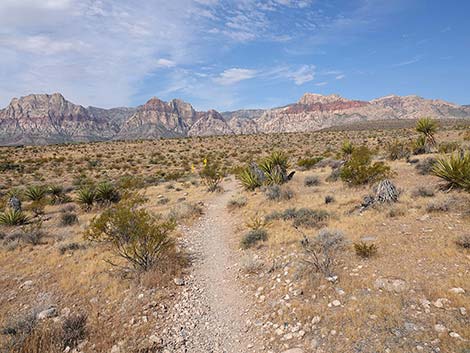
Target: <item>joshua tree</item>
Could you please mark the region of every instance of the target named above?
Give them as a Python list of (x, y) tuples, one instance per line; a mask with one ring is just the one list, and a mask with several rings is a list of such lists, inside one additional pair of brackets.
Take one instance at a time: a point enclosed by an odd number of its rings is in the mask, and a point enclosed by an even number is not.
[(438, 125), (436, 121), (432, 119), (427, 117), (423, 117), (418, 120), (416, 124), (416, 131), (422, 134), (422, 138), (425, 145), (434, 146), (436, 145), (436, 141), (434, 136), (437, 131)]

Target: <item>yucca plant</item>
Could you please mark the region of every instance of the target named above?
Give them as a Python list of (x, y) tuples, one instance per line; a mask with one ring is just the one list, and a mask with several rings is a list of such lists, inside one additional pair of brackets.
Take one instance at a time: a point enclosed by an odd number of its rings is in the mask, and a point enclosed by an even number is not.
[(423, 117), (418, 120), (415, 127), (416, 131), (420, 133), (424, 136), (426, 143), (430, 145), (430, 146), (434, 146), (436, 145), (436, 141), (434, 136), (437, 131), (438, 127), (438, 125), (436, 121), (428, 117)]
[(46, 195), (46, 191), (48, 190), (42, 186), (34, 185), (28, 187), (25, 192), (25, 197), (31, 201), (39, 201), (43, 199)]
[(95, 193), (95, 199), (101, 203), (114, 203), (119, 201), (120, 197), (119, 193), (114, 185), (109, 182), (105, 181), (97, 185)]
[(93, 205), (96, 199), (96, 195), (95, 190), (89, 187), (84, 187), (80, 189), (79, 189), (77, 193), (77, 202), (82, 205), (82, 207), (86, 210), (90, 210)]
[(289, 167), (288, 158), (284, 153), (280, 152), (273, 152), (270, 156), (265, 158), (259, 163), (259, 167), (264, 173), (266, 178), (265, 183), (268, 185), (278, 185), (283, 183), (286, 181), (287, 173), (287, 168)]
[(66, 195), (65, 191), (63, 187), (59, 185), (53, 185), (48, 187), (48, 192), (51, 196), (50, 203), (53, 205), (61, 204), (66, 203), (71, 201), (70, 196)]
[(22, 211), (10, 209), (8, 209), (4, 211), (6, 212), (0, 213), (0, 224), (2, 225), (11, 226), (22, 225), (28, 222), (28, 218)]
[(253, 171), (250, 167), (247, 167), (241, 171), (238, 176), (238, 178), (241, 182), (244, 187), (249, 190), (254, 190), (258, 187), (261, 186), (261, 182), (258, 177)]
[(432, 174), (437, 176), (446, 181), (449, 188), (460, 188), (470, 192), (470, 153), (466, 152), (467, 153), (455, 153), (449, 156), (437, 159), (432, 169)]

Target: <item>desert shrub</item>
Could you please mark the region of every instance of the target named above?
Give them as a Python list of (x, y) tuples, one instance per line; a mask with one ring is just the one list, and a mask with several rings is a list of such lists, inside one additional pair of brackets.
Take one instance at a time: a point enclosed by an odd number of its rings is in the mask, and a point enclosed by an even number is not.
[(34, 202), (35, 201), (40, 201), (45, 197), (47, 193), (47, 189), (46, 188), (42, 186), (34, 185), (35, 186), (30, 186), (25, 190), (24, 195), (27, 199)]
[(220, 169), (219, 164), (209, 162), (204, 164), (203, 168), (199, 174), (203, 182), (207, 187), (209, 192), (213, 192), (219, 190), (220, 190), (220, 184), (223, 178), (223, 174)]
[(78, 343), (86, 337), (86, 333), (87, 315), (83, 313), (77, 314), (72, 314), (65, 318), (62, 324), (61, 331), (61, 343), (63, 348), (69, 347), (72, 348), (76, 347)]
[(73, 243), (64, 244), (59, 247), (59, 251), (62, 255), (69, 251), (71, 252), (82, 249), (85, 249), (85, 246), (75, 242), (71, 242)]
[(329, 195), (325, 196), (325, 204), (329, 204), (334, 202), (335, 200), (335, 199), (332, 195)]
[(387, 215), (388, 217), (393, 218), (400, 217), (405, 215), (405, 210), (399, 207), (393, 207), (389, 209)]
[(337, 230), (321, 229), (315, 238), (311, 239), (304, 234), (301, 243), (304, 253), (304, 261), (313, 268), (314, 272), (318, 272), (328, 277), (333, 276), (333, 269), (336, 262), (336, 257), (339, 250), (343, 249), (346, 244), (344, 235), (341, 231)]
[(319, 162), (324, 158), (322, 157), (312, 157), (310, 158), (306, 158), (298, 160), (297, 165), (303, 169), (308, 170), (312, 168)]
[(263, 241), (267, 240), (267, 232), (265, 229), (259, 228), (261, 229), (253, 229), (244, 235), (241, 241), (241, 248), (246, 249), (254, 246), (261, 241)]
[(433, 166), (431, 173), (447, 182), (447, 188), (459, 188), (470, 192), (470, 152), (464, 153), (457, 153), (447, 157), (442, 157), (437, 160)]
[(354, 149), (349, 160), (345, 163), (340, 172), (340, 176), (343, 181), (350, 185), (362, 185), (377, 182), (389, 176), (390, 174), (390, 167), (381, 162), (376, 162), (372, 163), (372, 153), (365, 145)]
[(415, 168), (420, 175), (426, 175), (431, 174), (432, 171), (435, 163), (436, 163), (436, 159), (432, 157), (428, 157), (422, 160), (421, 160), (416, 164)]
[(326, 179), (327, 182), (334, 182), (340, 179), (341, 173), (341, 168), (333, 168), (330, 174)]
[(459, 150), (461, 146), (460, 145), (458, 142), (441, 142), (438, 147), (438, 152), (444, 154), (451, 153), (455, 152)]
[(107, 181), (105, 181), (98, 184), (94, 192), (95, 194), (95, 200), (102, 204), (109, 205), (110, 203), (114, 203), (119, 202), (120, 198), (120, 194), (116, 187), (111, 183)]
[(60, 222), (61, 226), (70, 226), (78, 223), (78, 217), (75, 213), (69, 212), (65, 212), (61, 214), (60, 218)]
[(285, 200), (290, 200), (294, 195), (293, 191), (289, 188), (285, 187), (281, 187), (280, 185), (271, 185), (266, 187), (264, 192), (268, 200), (278, 200), (276, 201)]
[(85, 235), (88, 240), (97, 241), (102, 241), (110, 243), (116, 254), (127, 261), (134, 270), (147, 271), (158, 264), (158, 261), (167, 254), (169, 248), (174, 246), (170, 233), (175, 229), (175, 222), (172, 220), (163, 220), (159, 217), (154, 216), (144, 209), (137, 208), (138, 204), (135, 199), (126, 199), (113, 206), (103, 212), (100, 216), (93, 219), (90, 226)]
[(117, 188), (121, 190), (134, 190), (143, 188), (145, 185), (145, 183), (142, 177), (133, 175), (124, 175), (122, 176), (121, 176), (117, 183)]
[(341, 152), (341, 157), (346, 160), (348, 160), (351, 156), (354, 151), (355, 148), (351, 141), (347, 140), (343, 142), (340, 152)]
[(262, 160), (259, 164), (259, 168), (264, 172), (265, 180), (265, 184), (270, 185), (279, 185), (287, 181), (287, 170), (289, 166), (288, 156), (282, 152), (275, 151), (268, 157)]
[(411, 153), (411, 149), (408, 143), (402, 141), (396, 140), (394, 140), (394, 141), (388, 144), (387, 147), (387, 155), (390, 160), (395, 160), (404, 159), (410, 157)]
[(86, 187), (80, 188), (77, 192), (77, 202), (86, 210), (90, 210), (95, 202), (96, 198), (96, 194), (94, 189), (91, 187)]
[(470, 234), (464, 234), (457, 237), (456, 242), (457, 245), (465, 249), (470, 249)]
[(429, 187), (423, 186), (421, 186), (412, 191), (412, 196), (415, 197), (433, 197), (435, 194), (434, 189)]
[(416, 141), (413, 142), (412, 147), (412, 151), (414, 155), (429, 153), (431, 152), (431, 148), (430, 147), (426, 142), (426, 138), (423, 136), (419, 136)]
[(240, 267), (243, 272), (253, 274), (258, 273), (264, 266), (263, 262), (255, 255), (256, 256), (246, 255), (240, 259)]
[(36, 200), (32, 202), (31, 203), (29, 206), (29, 211), (30, 209), (33, 213), (35, 217), (37, 217), (44, 214), (44, 210), (48, 202), (46, 198), (41, 198), (43, 199)]
[(26, 243), (33, 245), (37, 245), (40, 244), (45, 235), (44, 231), (42, 229), (42, 222), (38, 222), (31, 224), (23, 227), (23, 228), (19, 234), (21, 240)]
[(50, 195), (50, 203), (53, 205), (62, 204), (67, 203), (71, 201), (71, 198), (66, 194), (65, 190), (62, 186), (58, 185), (53, 185), (48, 187), (48, 192)]
[(318, 227), (324, 226), (329, 218), (329, 212), (322, 210), (315, 210), (307, 208), (289, 208), (281, 212), (274, 212), (266, 216), (264, 220), (268, 221), (280, 219), (285, 220), (283, 221), (291, 220), (294, 227), (300, 227), (300, 226), (309, 228)]
[(198, 217), (203, 214), (203, 208), (200, 204), (196, 203), (188, 203), (184, 202), (175, 206), (170, 210), (167, 217), (175, 222), (186, 219)]
[(10, 209), (6, 209), (3, 213), (0, 213), (0, 225), (13, 226), (22, 225), (28, 222), (28, 218), (22, 211)]
[(450, 210), (450, 201), (448, 200), (443, 200), (439, 201), (436, 201), (428, 203), (428, 204), (426, 207), (426, 211), (430, 213), (437, 212), (446, 212)]
[(369, 244), (365, 242), (361, 241), (361, 242), (354, 243), (355, 254), (362, 258), (369, 258), (373, 256), (377, 253), (377, 247), (374, 243)]
[(307, 176), (304, 180), (304, 185), (308, 187), (317, 186), (320, 184), (320, 179), (316, 176)]
[(241, 195), (235, 195), (237, 196), (233, 196), (229, 201), (227, 207), (231, 209), (240, 208), (246, 206), (247, 202), (247, 198), (245, 196)]

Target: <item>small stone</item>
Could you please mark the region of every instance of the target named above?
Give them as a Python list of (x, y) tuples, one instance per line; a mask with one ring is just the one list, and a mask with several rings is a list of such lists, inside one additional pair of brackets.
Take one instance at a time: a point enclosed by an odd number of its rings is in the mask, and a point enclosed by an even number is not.
[(462, 288), (458, 287), (454, 288), (452, 288), (448, 291), (455, 294), (464, 294), (465, 292), (466, 291)]
[(407, 287), (406, 283), (404, 280), (395, 278), (378, 278), (374, 283), (374, 287), (377, 289), (387, 290), (386, 291), (399, 293), (405, 291)]
[(285, 351), (281, 352), (284, 353), (304, 353), (304, 351), (300, 348), (293, 348), (289, 349)]
[(43, 320), (49, 318), (55, 317), (58, 315), (57, 310), (55, 307), (51, 307), (51, 308), (44, 310), (37, 314), (36, 318), (38, 319), (36, 320)]
[(181, 278), (176, 277), (175, 279), (174, 277), (174, 283), (178, 286), (183, 286), (185, 283), (183, 279)]
[(440, 324), (436, 324), (435, 326), (434, 324), (434, 330), (439, 333), (444, 333), (448, 331), (446, 327), (444, 325)]
[(28, 280), (26, 281), (22, 284), (21, 284), (19, 288), (22, 289), (28, 289), (33, 285), (33, 281), (32, 280)]
[(121, 350), (119, 346), (118, 345), (114, 345), (111, 349), (110, 353), (121, 353)]
[(314, 325), (320, 323), (321, 319), (321, 317), (319, 316), (314, 316), (311, 323)]
[(465, 307), (460, 307), (459, 309), (460, 313), (462, 316), (466, 316), (467, 312)]
[(434, 306), (438, 308), (444, 308), (444, 305), (449, 302), (449, 300), (445, 298), (440, 298), (438, 299), (434, 302), (433, 303)]
[(454, 332), (450, 332), (449, 335), (449, 336), (453, 338), (462, 339), (462, 338), (458, 333)]
[(338, 300), (334, 300), (331, 304), (336, 307), (340, 306), (341, 304), (342, 303)]

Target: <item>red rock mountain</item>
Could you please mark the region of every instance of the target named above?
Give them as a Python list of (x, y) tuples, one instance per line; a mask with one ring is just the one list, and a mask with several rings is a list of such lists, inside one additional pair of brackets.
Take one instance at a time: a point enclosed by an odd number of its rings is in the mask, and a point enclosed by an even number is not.
[(154, 97), (145, 104), (136, 108), (121, 108), (105, 109), (76, 105), (66, 100), (62, 95), (56, 93), (51, 95), (43, 94), (35, 94), (20, 98), (14, 98), (6, 108), (0, 111), (0, 145), (39, 144), (98, 141), (116, 139), (132, 140), (174, 137), (287, 132), (312, 131), (354, 122), (374, 120), (401, 119), (416, 119), (423, 116), (428, 116), (441, 119), (450, 118), (470, 118), (470, 107), (458, 105), (440, 100), (429, 100), (416, 96), (388, 96), (369, 101), (349, 100), (337, 95), (323, 95), (307, 93), (296, 103), (282, 107), (266, 110), (242, 110), (220, 114), (214, 110), (206, 112), (197, 112), (190, 104), (178, 99), (166, 102)]

